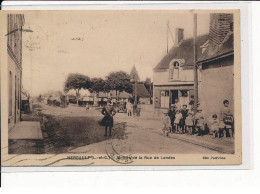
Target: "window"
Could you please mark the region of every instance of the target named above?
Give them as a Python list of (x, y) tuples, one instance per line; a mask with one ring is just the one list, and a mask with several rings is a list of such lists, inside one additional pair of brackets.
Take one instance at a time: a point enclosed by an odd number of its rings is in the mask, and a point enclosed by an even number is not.
[(12, 73), (10, 70), (9, 77), (9, 97), (8, 95), (9, 99), (9, 116), (12, 116)]
[(180, 90), (182, 98), (183, 97), (187, 97), (188, 95), (188, 90)]
[(178, 62), (176, 61), (174, 61), (174, 62), (170, 64), (169, 71), (169, 79), (171, 79), (178, 80), (179, 78), (179, 68), (180, 66)]

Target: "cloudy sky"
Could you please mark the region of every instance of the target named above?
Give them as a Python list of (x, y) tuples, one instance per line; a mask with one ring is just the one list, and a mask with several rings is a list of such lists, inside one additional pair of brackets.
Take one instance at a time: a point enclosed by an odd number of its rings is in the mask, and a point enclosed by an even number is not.
[[(160, 11), (54, 11), (38, 11), (25, 14), (25, 24), (24, 29), (30, 29), (34, 32), (23, 32), (23, 84), (24, 88), (30, 91), (32, 95), (37, 95), (52, 90), (63, 90), (63, 85), (67, 75), (70, 73), (80, 73), (85, 74), (91, 77), (105, 77), (109, 72), (114, 71), (122, 70), (130, 73), (132, 67), (135, 65), (141, 79), (144, 80), (148, 77), (152, 78), (153, 74), (153, 69), (166, 53), (166, 47), (167, 37), (166, 28), (168, 20), (173, 37), (175, 36), (175, 28), (184, 28), (184, 38), (192, 37), (193, 31), (193, 17), (192, 12)], [(198, 35), (208, 33), (209, 27), (209, 14), (203, 13), (198, 14)], [(169, 47), (173, 47), (173, 41), (169, 33)]]

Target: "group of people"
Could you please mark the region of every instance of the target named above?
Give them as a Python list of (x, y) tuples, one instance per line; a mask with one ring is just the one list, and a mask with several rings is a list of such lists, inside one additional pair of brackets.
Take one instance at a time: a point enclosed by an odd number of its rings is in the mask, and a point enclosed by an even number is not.
[(171, 106), (166, 116), (166, 120), (164, 120), (164, 125), (163, 132), (167, 137), (169, 133), (173, 133), (182, 134), (187, 133), (191, 135), (196, 134), (199, 136), (209, 133), (213, 135), (213, 138), (219, 137), (227, 137), (228, 135), (233, 138), (234, 130), (234, 121), (233, 116), (229, 107), (229, 101), (224, 99), (222, 109), (220, 110), (220, 114), (213, 114), (211, 118), (206, 121), (205, 117), (199, 104), (198, 105), (197, 111), (195, 114), (194, 109), (188, 110), (186, 104), (181, 107), (177, 103)]
[(138, 117), (140, 117), (141, 111), (141, 107), (140, 103), (137, 103), (136, 108), (129, 100), (126, 104), (127, 115), (130, 117), (136, 115)]

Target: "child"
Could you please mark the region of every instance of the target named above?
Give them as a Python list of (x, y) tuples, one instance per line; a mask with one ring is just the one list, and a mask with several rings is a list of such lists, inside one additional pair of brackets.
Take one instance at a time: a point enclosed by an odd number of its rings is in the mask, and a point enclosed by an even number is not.
[(185, 124), (188, 131), (188, 134), (193, 135), (193, 131), (194, 121), (193, 113), (191, 112), (189, 112), (187, 117), (185, 121)]
[(219, 131), (219, 122), (218, 118), (216, 114), (213, 114), (212, 116), (212, 120), (210, 124), (211, 124), (210, 127), (210, 131), (212, 131), (213, 135), (212, 139), (213, 138), (216, 138), (218, 135), (220, 138)]
[(171, 126), (170, 117), (169, 119), (168, 115), (164, 115), (164, 118), (162, 118), (164, 127), (163, 127), (162, 131), (164, 136), (168, 137), (170, 132), (171, 132)]
[(129, 100), (126, 105), (127, 112), (128, 116), (132, 116), (132, 105)]
[(198, 136), (201, 136), (203, 134), (204, 128), (204, 117), (202, 113), (202, 109), (199, 107), (195, 116), (196, 126), (196, 128), (195, 126), (197, 133), (198, 131)]
[(181, 133), (181, 129), (182, 131), (180, 124), (180, 120), (182, 119), (182, 115), (179, 109), (178, 111), (177, 109), (174, 122), (174, 127), (176, 131), (176, 133)]

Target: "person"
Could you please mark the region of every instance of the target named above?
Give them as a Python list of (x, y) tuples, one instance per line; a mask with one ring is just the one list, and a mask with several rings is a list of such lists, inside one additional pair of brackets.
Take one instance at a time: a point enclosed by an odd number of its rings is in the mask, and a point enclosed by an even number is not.
[(175, 130), (174, 122), (175, 118), (176, 111), (175, 110), (175, 106), (173, 105), (172, 104), (168, 112), (168, 115), (170, 119), (171, 123), (171, 131), (169, 132), (173, 133)]
[(229, 134), (232, 138), (234, 133), (233, 120), (233, 116), (231, 112), (231, 110), (229, 106), (229, 101), (224, 99), (223, 104), (224, 105), (220, 111), (220, 130), (222, 136), (227, 137), (227, 133), (229, 133)]
[(171, 132), (171, 123), (170, 119), (166, 113), (162, 119), (164, 127), (163, 127), (162, 131), (164, 136), (168, 137), (170, 132)]
[(140, 117), (141, 110), (141, 106), (140, 102), (138, 102), (136, 112), (137, 110), (137, 117)]
[(174, 122), (174, 126), (176, 133), (180, 133), (181, 134), (180, 120), (182, 119), (182, 115), (179, 109), (178, 111), (177, 109)]
[(113, 117), (116, 113), (116, 112), (113, 106), (111, 101), (108, 101), (107, 105), (104, 107), (103, 108), (101, 112), (104, 117), (102, 120), (102, 123), (105, 127), (105, 136), (107, 136), (107, 128), (109, 128), (109, 136), (111, 136), (111, 131), (113, 126), (114, 120), (113, 122)]
[(89, 103), (86, 103), (86, 107), (85, 105), (86, 110), (89, 110), (90, 106)]
[(212, 117), (212, 119), (210, 123), (210, 132), (211, 130), (213, 137), (211, 138), (216, 138), (218, 135), (220, 138), (219, 134), (219, 130), (220, 132), (219, 127), (219, 123), (218, 116), (215, 114), (213, 114)]
[(186, 116), (185, 124), (189, 134), (192, 135), (193, 135), (194, 131), (193, 132), (194, 122), (194, 117), (192, 112), (190, 111), (188, 114), (187, 118)]
[(126, 105), (127, 112), (128, 116), (132, 116), (132, 105), (130, 101), (128, 101)]
[(181, 106), (178, 99), (175, 99), (175, 104), (176, 110), (181, 110)]
[(197, 133), (198, 131), (198, 136), (201, 136), (203, 134), (204, 130), (204, 117), (202, 113), (202, 109), (199, 107), (198, 106), (197, 113), (195, 115), (195, 120), (196, 124), (195, 126)]
[(182, 133), (185, 133), (186, 131), (185, 122), (187, 115), (188, 117), (188, 112), (187, 105), (183, 105), (183, 107), (181, 111), (182, 117), (181, 122), (180, 120), (180, 124), (182, 131)]

